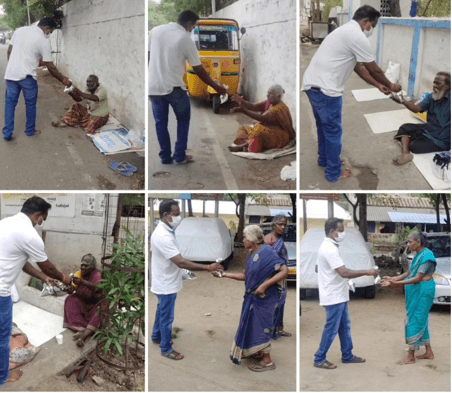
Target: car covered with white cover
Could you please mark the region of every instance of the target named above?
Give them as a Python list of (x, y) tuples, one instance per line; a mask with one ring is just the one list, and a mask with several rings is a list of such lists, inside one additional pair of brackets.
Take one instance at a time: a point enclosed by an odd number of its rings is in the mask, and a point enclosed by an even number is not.
[(232, 256), (234, 247), (234, 231), (230, 230), (222, 219), (218, 218), (194, 217), (187, 217), (181, 221), (176, 230), (176, 237), (181, 254), (183, 258), (196, 262), (206, 262), (210, 263), (214, 262), (218, 259), (221, 259), (225, 268), (227, 268), (227, 263)]
[[(326, 235), (323, 227), (313, 227), (306, 232), (303, 237), (300, 244), (299, 276), (300, 284), (300, 298), (306, 297), (306, 289), (318, 289), (318, 275), (315, 270), (317, 259), (318, 251)], [(375, 264), (374, 260), (368, 245), (361, 234), (357, 229), (347, 227), (345, 230), (345, 238), (339, 245), (339, 251), (342, 259), (347, 268), (353, 270), (370, 270), (374, 268)], [(367, 298), (374, 298), (376, 293), (375, 279), (371, 276), (364, 276), (352, 279), (356, 288), (363, 288), (363, 295)]]

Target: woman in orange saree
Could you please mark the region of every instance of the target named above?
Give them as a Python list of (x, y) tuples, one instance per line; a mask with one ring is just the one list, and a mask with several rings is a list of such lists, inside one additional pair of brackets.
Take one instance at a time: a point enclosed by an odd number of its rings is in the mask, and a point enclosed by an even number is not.
[(232, 109), (230, 113), (243, 113), (255, 120), (252, 126), (243, 126), (238, 129), (236, 138), (233, 145), (229, 146), (229, 150), (233, 152), (243, 151), (257, 153), (272, 149), (283, 148), (296, 138), (289, 107), (281, 100), (285, 90), (279, 85), (272, 85), (267, 92), (267, 100), (259, 103), (254, 104), (244, 100), (240, 95), (233, 95), (230, 99), (240, 105)]

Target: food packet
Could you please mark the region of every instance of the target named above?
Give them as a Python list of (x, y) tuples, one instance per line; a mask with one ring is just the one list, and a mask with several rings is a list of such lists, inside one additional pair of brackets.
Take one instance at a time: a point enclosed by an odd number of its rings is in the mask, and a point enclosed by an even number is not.
[(195, 280), (197, 278), (195, 274), (191, 271), (187, 269), (182, 269), (182, 280)]

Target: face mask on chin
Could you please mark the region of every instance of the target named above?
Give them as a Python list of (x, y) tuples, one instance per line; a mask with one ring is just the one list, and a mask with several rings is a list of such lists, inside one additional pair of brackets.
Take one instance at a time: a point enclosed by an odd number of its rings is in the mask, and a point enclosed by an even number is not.
[(370, 38), (368, 37), (372, 36), (374, 29), (375, 28), (371, 26), (370, 30), (365, 30), (363, 31), (367, 38)]
[(41, 221), (39, 224), (39, 218), (35, 226), (36, 227), (40, 229), (42, 229), (44, 225), (44, 219), (42, 217), (41, 215), (40, 219), (41, 217)]
[(171, 216), (172, 220), (169, 224), (173, 229), (176, 229), (180, 223), (182, 219), (181, 216)]

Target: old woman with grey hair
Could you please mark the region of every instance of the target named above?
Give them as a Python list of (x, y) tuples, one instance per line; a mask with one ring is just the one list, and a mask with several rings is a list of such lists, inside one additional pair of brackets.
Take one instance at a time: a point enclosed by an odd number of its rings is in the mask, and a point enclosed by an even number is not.
[[(280, 257), (281, 257), (282, 263), (287, 265), (288, 259), (288, 254), (287, 249), (284, 243), (284, 234), (287, 228), (287, 218), (283, 215), (276, 215), (272, 220), (271, 225), (272, 227), (272, 231), (264, 237), (264, 242), (273, 248)], [(278, 339), (280, 337), (290, 337), (291, 333), (284, 331), (283, 320), (285, 303), (287, 295), (287, 280), (284, 279), (276, 285), (278, 285), (279, 298), (278, 305), (275, 310), (275, 329), (273, 337), (274, 339)]]
[[(418, 231), (408, 235), (408, 246), (412, 251), (416, 252), (408, 271), (403, 274), (396, 277), (385, 277), (382, 283), (382, 287), (392, 287), (405, 286), (406, 309), (405, 332), (405, 338), (409, 348), (408, 354), (406, 358), (397, 363), (403, 365), (415, 363), (415, 359), (434, 359), (434, 355), (431, 347), (428, 325), (428, 318), (435, 296), (435, 283), (432, 276), (436, 268), (436, 260), (432, 251), (426, 248), (426, 240), (422, 232)], [(425, 346), (426, 352), (423, 354), (415, 357), (415, 351), (419, 349), (419, 346)]]
[(244, 100), (244, 98), (238, 95), (233, 95), (230, 99), (240, 105), (231, 109), (231, 113), (241, 112), (255, 120), (252, 126), (242, 126), (238, 129), (236, 138), (233, 145), (229, 146), (229, 150), (233, 152), (243, 151), (257, 153), (272, 149), (277, 149), (282, 148), (294, 142), (296, 137), (289, 108), (282, 100), (284, 89), (279, 85), (275, 84), (268, 89), (267, 96), (267, 100), (254, 104)]
[(98, 286), (101, 282), (101, 273), (97, 270), (95, 256), (88, 254), (82, 257), (81, 264), (81, 270), (76, 273), (72, 280), (72, 284), (68, 291), (71, 294), (66, 298), (64, 308), (64, 327), (76, 332), (73, 337), (78, 347), (83, 347), (87, 338), (94, 334), (99, 327), (101, 322), (100, 315), (100, 308), (104, 297)]
[(287, 277), (288, 269), (276, 252), (269, 246), (265, 244), (262, 229), (256, 225), (249, 225), (244, 230), (244, 246), (250, 253), (243, 273), (226, 273), (216, 275), (240, 281), (245, 281), (245, 294), (238, 328), (231, 351), (230, 357), (233, 363), (241, 365), (241, 358), (251, 357), (256, 361), (247, 366), (250, 370), (258, 372), (272, 370), (276, 368), (270, 356), (271, 343), (270, 342), (275, 329), (274, 319), (275, 309), (278, 303), (278, 290), (277, 283)]

